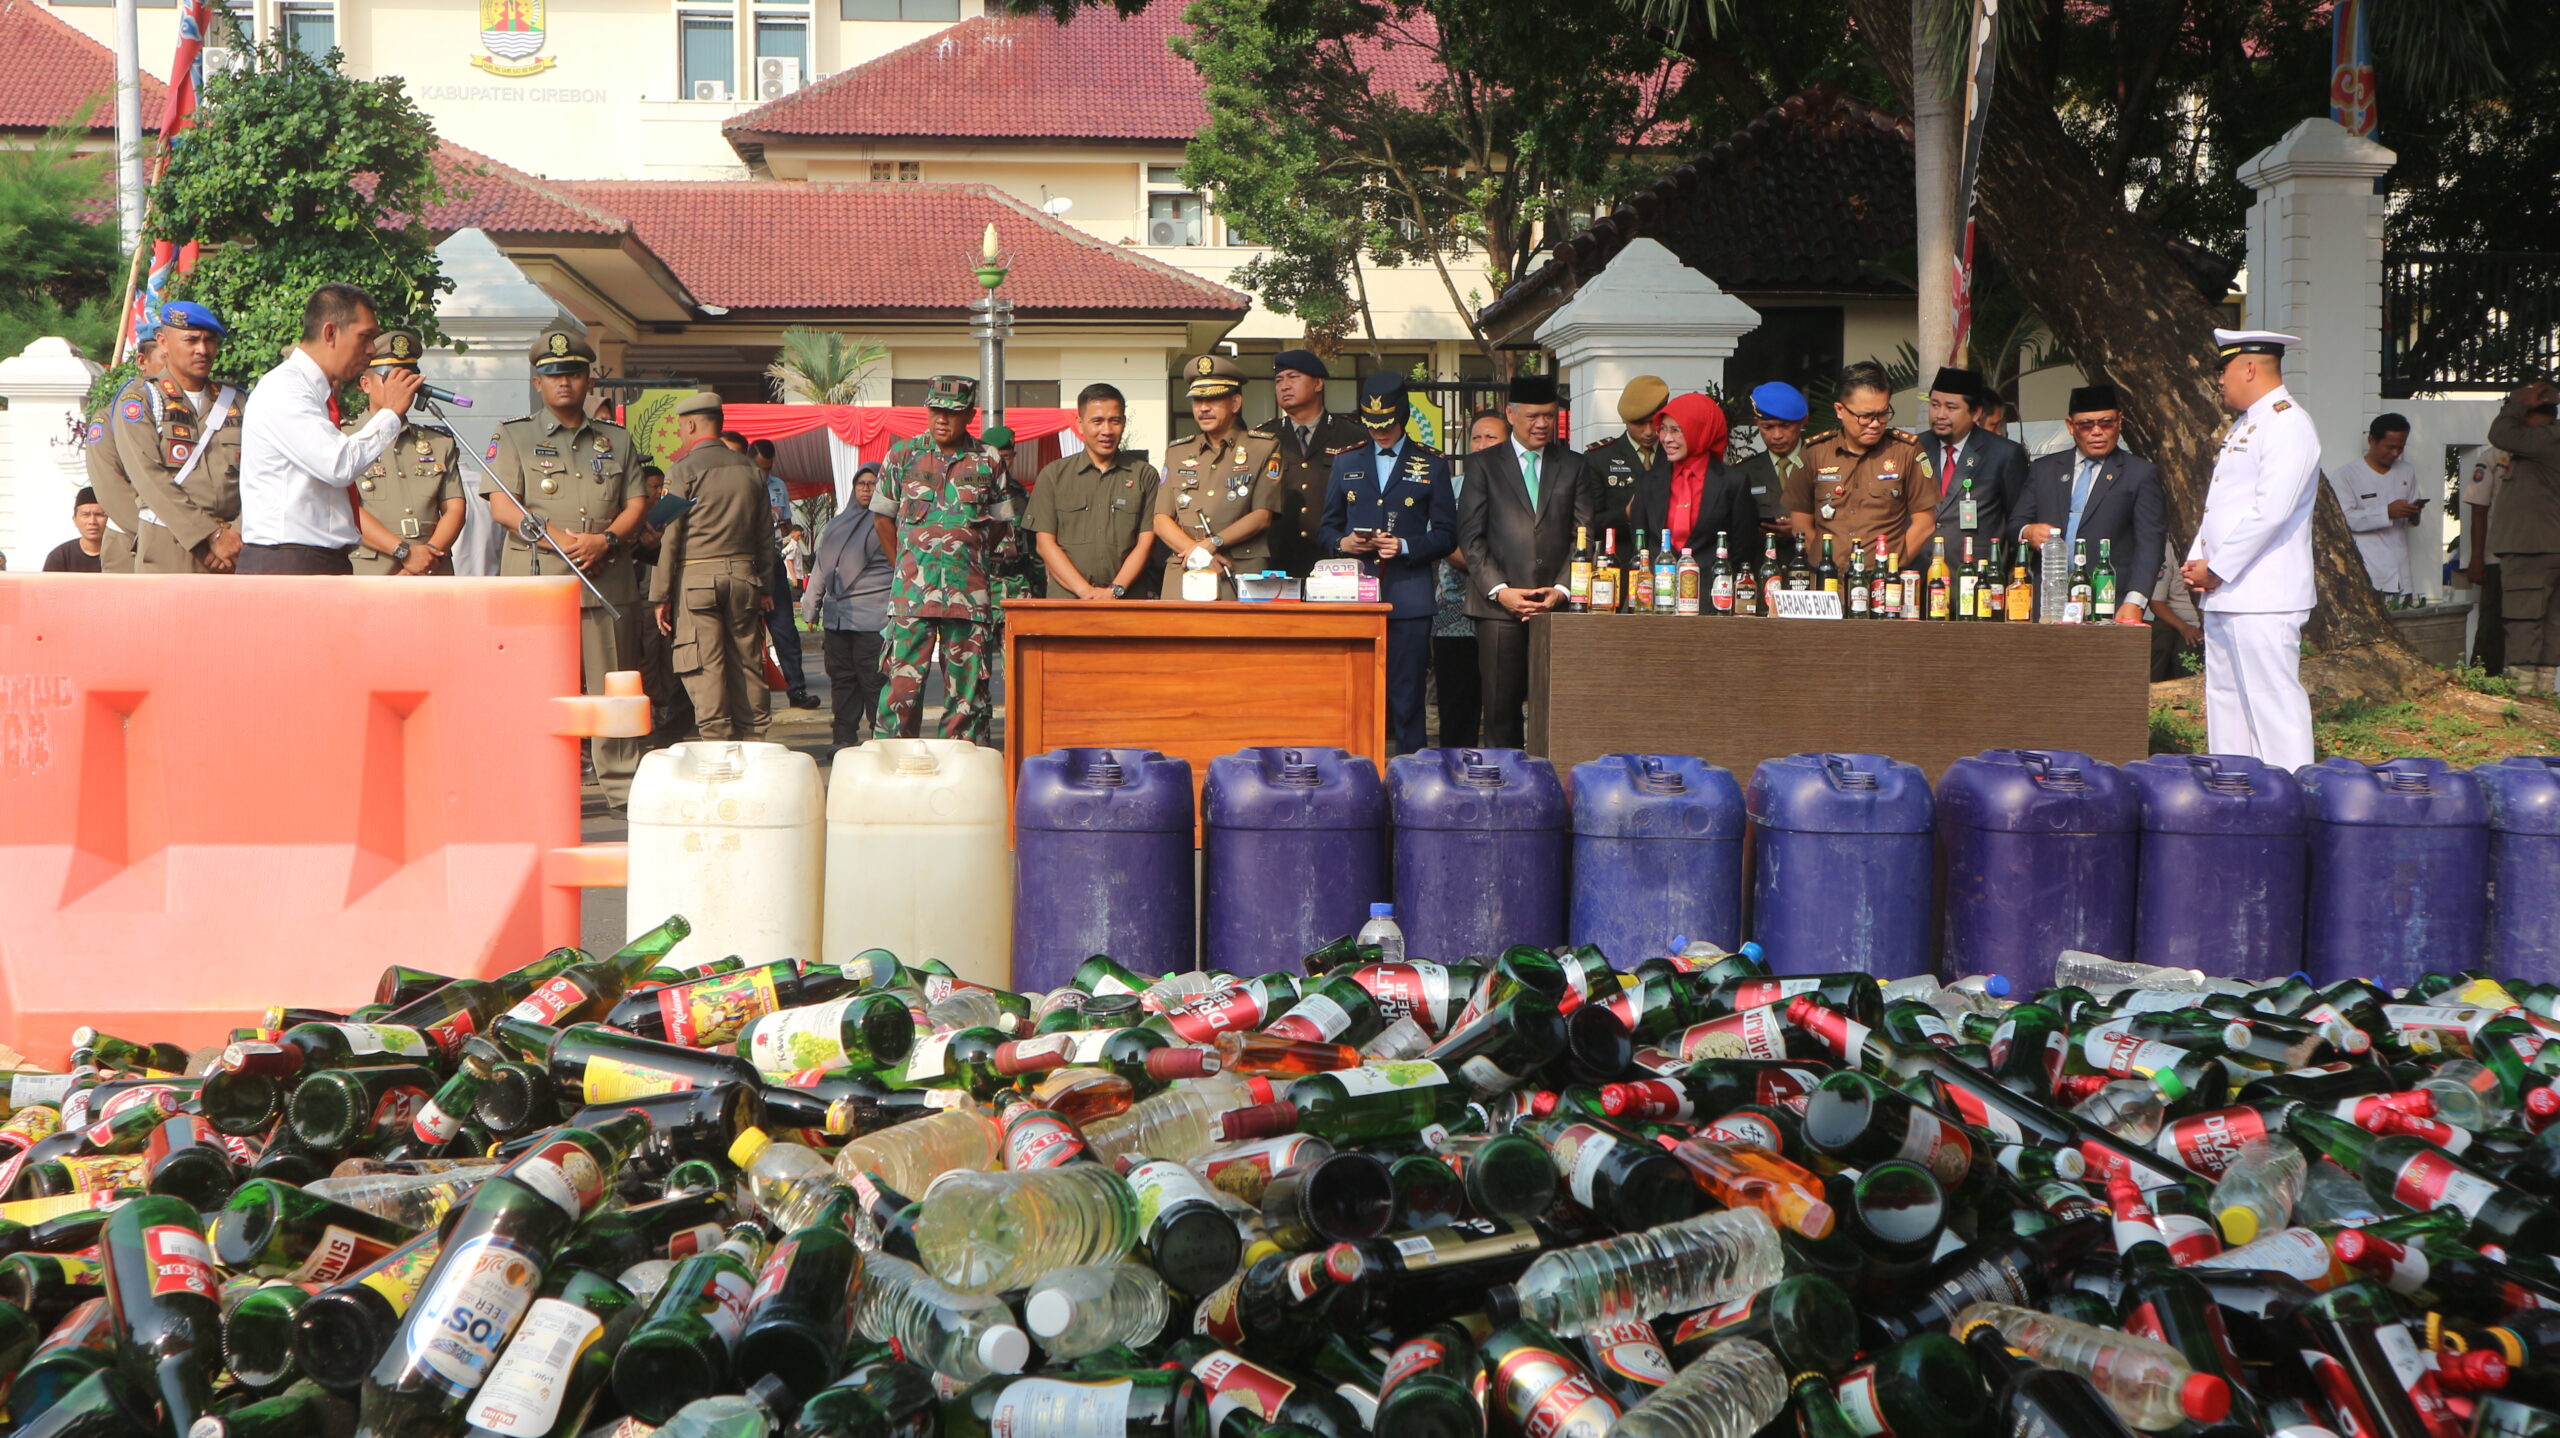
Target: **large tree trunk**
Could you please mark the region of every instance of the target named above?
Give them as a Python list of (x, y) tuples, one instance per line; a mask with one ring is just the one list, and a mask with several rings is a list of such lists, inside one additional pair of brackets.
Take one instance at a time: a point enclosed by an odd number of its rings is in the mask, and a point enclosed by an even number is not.
[(1910, 90), (1914, 151), (1918, 297), (1916, 336), (1917, 386), (1926, 392), (1937, 366), (1956, 363), (1951, 279), (1957, 244), (1956, 182), (1962, 159), (1963, 127), (1956, 89), (1950, 84), (1958, 66), (1936, 41), (1941, 32), (1936, 13), (1948, 0), (1902, 0), (1909, 7), (1903, 30), (1910, 37), (1914, 83)]
[[(1989, 117), (1978, 188), (1978, 206), (2004, 267), (2086, 374), (2114, 382), (2122, 389), (2128, 445), (2158, 463), (2168, 487), (2174, 553), (2191, 543), (2227, 417), (2220, 406), (2211, 346), (2212, 310), (2172, 251), (2106, 187), (2092, 159), (2065, 133), (2043, 88), (2005, 57)], [(2317, 677), (2343, 691), (2377, 695), (2432, 681), (2437, 674), (2404, 645), (2369, 581), (2342, 514), (2323, 483), (2314, 518), (2319, 597), (2308, 635), (2326, 657)], [(1912, 101), (1911, 0), (1847, 0), (1863, 40), (1906, 103)]]

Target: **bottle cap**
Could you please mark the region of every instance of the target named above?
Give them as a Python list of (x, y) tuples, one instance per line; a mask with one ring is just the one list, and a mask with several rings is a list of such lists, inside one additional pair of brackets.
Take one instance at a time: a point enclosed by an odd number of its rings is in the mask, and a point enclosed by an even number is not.
[(2154, 1071), (2149, 1077), (2153, 1087), (2165, 1101), (2175, 1102), (2185, 1097), (2189, 1091), (2188, 1087), (2172, 1069), (2163, 1068)]
[(1001, 1076), (1020, 1076), (1044, 1072), (1065, 1066), (1070, 1056), (1071, 1040), (1066, 1036), (1053, 1034), (1039, 1039), (1006, 1041), (997, 1045), (990, 1060), (992, 1069)]
[(1369, 907), (1369, 914), (1371, 918), (1392, 918), (1394, 914), (1394, 905), (1390, 903), (1373, 903)]
[(2225, 1241), (2231, 1247), (2245, 1246), (2257, 1237), (2260, 1226), (2258, 1216), (2254, 1210), (2245, 1206), (2233, 1205), (2221, 1209), (2217, 1216)]
[(229, 1072), (284, 1077), (298, 1073), (304, 1065), (304, 1053), (298, 1048), (278, 1044), (239, 1043), (226, 1046), (218, 1067)]
[(1325, 1253), (1325, 1267), (1328, 1275), (1339, 1283), (1350, 1283), (1359, 1279), (1364, 1269), (1364, 1260), (1358, 1249), (1347, 1243), (1335, 1243)]
[(1611, 1117), (1622, 1117), (1628, 1109), (1634, 1106), (1635, 1095), (1632, 1086), (1621, 1083), (1608, 1083), (1599, 1088), (1599, 1097), (1604, 1113)]
[(759, 1128), (751, 1126), (742, 1130), (728, 1149), (728, 1157), (733, 1166), (742, 1169), (749, 1167), (762, 1152), (772, 1144), (772, 1138)]
[(1028, 1336), (1019, 1328), (1009, 1323), (998, 1323), (981, 1332), (976, 1345), (976, 1352), (980, 1361), (991, 1373), (1008, 1374), (1020, 1372), (1028, 1360), (1031, 1345)]
[(1071, 1295), (1062, 1290), (1053, 1288), (1033, 1292), (1026, 1301), (1023, 1312), (1029, 1331), (1045, 1343), (1067, 1330), (1073, 1319), (1076, 1305)]
[(1228, 1143), (1282, 1136), (1296, 1131), (1298, 1119), (1297, 1107), (1284, 1100), (1250, 1105), (1224, 1113), (1220, 1119), (1222, 1135)]
[(2011, 992), (2013, 985), (2007, 976), (1995, 973), (1987, 976), (1984, 986), (1984, 991), (1993, 997), (2004, 997)]
[(748, 1387), (745, 1395), (761, 1405), (779, 1420), (786, 1423), (800, 1411), (801, 1403), (793, 1389), (779, 1375), (767, 1374)]
[(1485, 1295), (1484, 1311), (1495, 1328), (1499, 1329), (1519, 1320), (1522, 1314), (1517, 1288), (1509, 1284), (1499, 1284), (1488, 1289)]
[(2330, 1240), (2331, 1253), (2342, 1263), (2359, 1265), (2376, 1251), (2371, 1237), (2360, 1229), (2347, 1228), (2333, 1235)]
[(1219, 1056), (1210, 1050), (1182, 1047), (1167, 1047), (1150, 1051), (1144, 1058), (1144, 1071), (1150, 1079), (1162, 1082), (1213, 1075), (1221, 1071), (1223, 1065)]
[(2229, 1384), (2221, 1376), (2204, 1373), (2191, 1373), (2180, 1388), (2180, 1408), (2189, 1419), (2204, 1423), (2220, 1422), (2228, 1413), (2230, 1408)]

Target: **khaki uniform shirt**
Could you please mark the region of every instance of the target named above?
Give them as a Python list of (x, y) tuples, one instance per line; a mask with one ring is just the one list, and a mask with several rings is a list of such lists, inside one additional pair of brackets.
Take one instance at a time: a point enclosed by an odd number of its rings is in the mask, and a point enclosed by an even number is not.
[[(364, 509), (395, 535), (416, 544), (432, 537), (448, 500), (461, 496), (457, 444), (450, 433), (411, 426), (405, 427), (387, 451), (357, 479), (355, 490)], [(360, 545), (351, 558), (356, 573), (385, 576), (397, 567), (389, 556)], [(431, 572), (451, 574), (450, 559), (438, 560)], [(361, 424), (351, 419), (340, 427), (351, 434)]]
[[(1166, 451), (1167, 464), (1157, 491), (1155, 514), (1173, 517), (1185, 535), (1200, 538), (1226, 530), (1255, 510), (1278, 511), (1282, 502), (1281, 463), (1273, 438), (1240, 433), (1214, 447), (1200, 434), (1176, 442)], [(1271, 554), (1268, 529), (1219, 552), (1235, 573), (1260, 573), (1267, 565)], [(1169, 555), (1163, 573), (1163, 598), (1179, 600), (1184, 557), (1179, 552)], [(1232, 597), (1232, 581), (1221, 581), (1222, 596)]]
[[(122, 387), (85, 433), (88, 477), (116, 529), (138, 535), (142, 523), (155, 522), (169, 529), (181, 548), (191, 550), (211, 536), (220, 522), (236, 522), (239, 516), (239, 460), (243, 395), (234, 390), (220, 429), (202, 434), (207, 415), (195, 412), (174, 380), (135, 378)], [(212, 381), (203, 396), (209, 414), (227, 387)], [(206, 450), (181, 489), (175, 481), (200, 446)]]
[[(1151, 464), (1119, 452), (1109, 470), (1098, 468), (1090, 452), (1082, 452), (1050, 462), (1037, 476), (1023, 528), (1052, 536), (1087, 584), (1107, 589), (1141, 535), (1151, 530), (1160, 475)], [(1052, 572), (1044, 598), (1072, 598), (1076, 594)]]
[(1837, 432), (1804, 443), (1805, 460), (1786, 485), (1785, 508), (1812, 514), (1814, 531), (1854, 543), (1883, 535), (1898, 549), (1914, 514), (1934, 514), (1941, 496), (1933, 470), (1912, 433), (1892, 428), (1875, 450), (1857, 451)]
[(2488, 442), (2508, 452), (2508, 470), (2490, 511), (2489, 546), (2495, 556), (2560, 553), (2560, 423), (2525, 424), (2525, 411), (2512, 401), (2504, 402), (2488, 430)]
[(750, 459), (727, 448), (715, 438), (703, 438), (677, 456), (666, 468), (667, 493), (694, 499), (696, 504), (671, 521), (660, 542), (660, 561), (652, 567), (648, 599), (653, 603), (675, 603), (684, 592), (686, 564), (741, 558), (753, 561), (753, 576), (760, 582), (777, 557), (763, 474)]
[[(638, 448), (622, 426), (591, 417), (570, 428), (547, 411), (503, 422), (491, 442), (488, 457), (492, 471), (517, 503), (556, 529), (592, 534), (605, 532), (631, 500), (645, 495)], [(596, 588), (619, 608), (639, 598), (628, 546), (616, 548), (587, 575)], [(511, 527), (505, 530), (499, 574), (520, 578), (535, 573), (535, 552)], [(560, 554), (542, 545), (540, 572), (555, 575), (566, 572)], [(581, 586), (581, 605), (594, 608), (597, 600)]]

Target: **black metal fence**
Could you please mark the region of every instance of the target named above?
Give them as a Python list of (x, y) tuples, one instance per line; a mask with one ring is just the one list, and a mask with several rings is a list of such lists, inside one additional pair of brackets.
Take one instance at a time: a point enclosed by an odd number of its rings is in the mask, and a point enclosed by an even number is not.
[(2382, 392), (2393, 399), (2431, 391), (2498, 391), (2560, 372), (2560, 253), (2491, 252), (2473, 253), (2394, 252), (2386, 254)]

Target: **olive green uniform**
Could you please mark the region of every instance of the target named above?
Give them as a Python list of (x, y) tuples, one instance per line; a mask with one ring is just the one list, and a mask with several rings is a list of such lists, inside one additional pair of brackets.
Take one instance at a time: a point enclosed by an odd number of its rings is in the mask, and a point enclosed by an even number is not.
[[(645, 495), (638, 449), (623, 426), (590, 417), (570, 427), (548, 411), (504, 421), (490, 445), (489, 462), (493, 475), (520, 507), (560, 532), (604, 534), (628, 503)], [(586, 573), (589, 580), (621, 613), (616, 619), (581, 585), (581, 655), (584, 693), (603, 694), (606, 672), (639, 667), (641, 603), (628, 547), (618, 544)], [(537, 548), (513, 528), (504, 528), (499, 570), (501, 577), (566, 574), (569, 566), (547, 542)], [(600, 779), (622, 779), (635, 772), (645, 745), (636, 739), (607, 738), (594, 741), (595, 766)]]
[(769, 726), (768, 689), (764, 676), (766, 576), (777, 556), (764, 474), (750, 459), (706, 436), (679, 452), (666, 468), (667, 493), (696, 501), (692, 507), (671, 521), (660, 542), (660, 559), (651, 572), (650, 601), (672, 606), (670, 660), (693, 705), (698, 732), (707, 740), (761, 740)]
[[(1194, 435), (1174, 443), (1166, 452), (1166, 467), (1156, 493), (1155, 514), (1173, 517), (1184, 534), (1197, 539), (1226, 530), (1257, 509), (1277, 513), (1282, 502), (1281, 463), (1273, 437), (1233, 431), (1223, 443), (1213, 445), (1205, 435)], [(1231, 573), (1259, 573), (1269, 564), (1271, 529), (1265, 530), (1219, 551), (1231, 568), (1219, 578), (1219, 598), (1230, 601), (1237, 596)], [(1161, 600), (1180, 601), (1184, 553), (1169, 554), (1162, 575)]]
[[(387, 451), (360, 476), (355, 486), (361, 506), (396, 537), (421, 545), (434, 535), (448, 501), (461, 496), (457, 446), (451, 433), (411, 426), (405, 428)], [(350, 559), (356, 575), (388, 576), (400, 568), (388, 555), (360, 545)], [(439, 558), (428, 572), (445, 576), (453, 573), (450, 557)], [(341, 427), (351, 433), (361, 425), (353, 419)]]
[[(1152, 465), (1119, 452), (1108, 469), (1098, 468), (1090, 451), (1065, 456), (1044, 467), (1036, 479), (1023, 528), (1050, 535), (1087, 584), (1107, 589), (1141, 536), (1151, 531), (1160, 476)], [(1076, 594), (1053, 571), (1047, 575), (1044, 598), (1074, 598)]]

